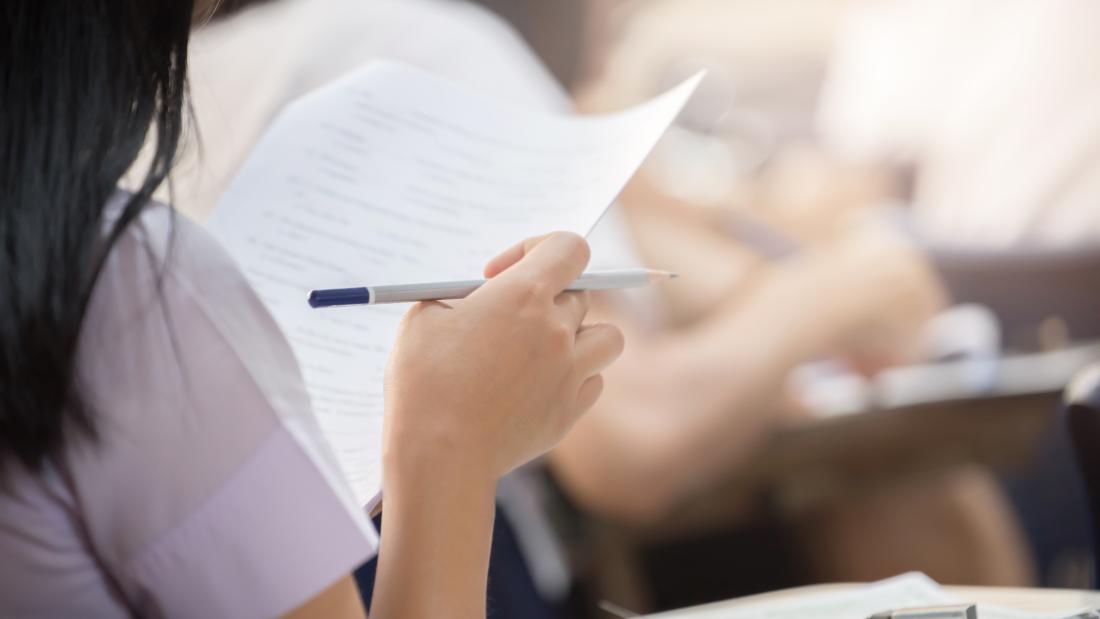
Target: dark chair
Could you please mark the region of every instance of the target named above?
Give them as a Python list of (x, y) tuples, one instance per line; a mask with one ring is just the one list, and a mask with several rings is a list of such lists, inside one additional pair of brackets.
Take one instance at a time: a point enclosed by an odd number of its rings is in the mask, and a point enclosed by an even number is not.
[[(1066, 422), (1088, 498), (1088, 504), (1091, 518), (1095, 566), (1100, 558), (1100, 364), (1095, 364), (1081, 371), (1066, 390)], [(1096, 576), (1094, 567), (1094, 586)]]

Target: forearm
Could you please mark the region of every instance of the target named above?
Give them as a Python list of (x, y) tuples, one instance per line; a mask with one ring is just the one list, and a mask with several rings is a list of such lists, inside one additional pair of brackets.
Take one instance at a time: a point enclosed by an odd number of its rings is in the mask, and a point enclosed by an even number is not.
[(739, 466), (775, 421), (775, 412), (783, 408), (785, 379), (794, 366), (821, 352), (823, 326), (815, 312), (825, 304), (805, 302), (802, 277), (781, 276), (760, 285), (743, 303), (717, 314), (691, 331), (633, 340), (620, 366), (609, 371), (604, 398), (553, 453), (552, 464), (562, 483), (582, 503), (609, 516), (646, 523), (659, 520), (682, 499)]
[(483, 618), (486, 610), (486, 586), (494, 516), (495, 485), (500, 476), (552, 448), (581, 413), (593, 405), (602, 383), (598, 375), (622, 352), (622, 335), (611, 325), (584, 326), (589, 295), (566, 290), (586, 268), (590, 250), (582, 237), (569, 233), (554, 233), (523, 241), (494, 258), (485, 268), (486, 283), (457, 303), (417, 303), (404, 315), (386, 370), (383, 432), (384, 490), (384, 524), (372, 612), (377, 617), (434, 617)]
[(486, 584), (494, 514), (495, 479), (490, 475), (459, 465), (451, 466), (439, 458), (427, 462), (387, 465), (385, 480), (384, 527), (378, 561), (378, 569), (370, 617), (409, 618), (432, 617), (485, 618)]
[[(789, 368), (775, 352), (764, 350), (754, 354), (732, 351), (729, 356), (742, 358), (742, 370), (712, 375), (710, 367), (697, 376), (665, 377), (671, 382), (679, 382), (683, 387), (672, 390), (680, 396), (645, 400), (635, 395), (617, 394), (600, 402), (552, 454), (551, 463), (556, 475), (576, 501), (607, 516), (643, 525), (662, 521), (682, 500), (702, 490), (746, 460), (774, 422), (774, 413), (782, 404), (783, 380)], [(735, 359), (727, 359), (725, 367), (732, 367)]]
[(802, 362), (837, 352), (862, 341), (853, 335), (871, 335), (891, 343), (905, 339), (937, 305), (936, 285), (927, 278), (918, 257), (877, 236), (859, 237), (843, 246), (792, 258), (771, 268), (742, 299), (686, 330), (658, 335), (635, 334), (619, 367), (608, 373), (606, 395), (595, 410), (582, 420), (554, 455), (553, 463), (558, 476), (575, 498), (589, 507), (620, 518), (651, 521), (661, 518), (681, 500), (739, 467), (785, 406), (784, 389), (789, 372)]

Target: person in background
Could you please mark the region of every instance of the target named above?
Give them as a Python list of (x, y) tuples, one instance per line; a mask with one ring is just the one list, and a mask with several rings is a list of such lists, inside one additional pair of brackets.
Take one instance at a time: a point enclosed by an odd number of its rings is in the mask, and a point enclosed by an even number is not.
[[(485, 267), (491, 281), (461, 303), (415, 305), (406, 316), (386, 373), (384, 442), (386, 509), (392, 520), (381, 543), (344, 481), (318, 429), (296, 362), (285, 338), (233, 262), (203, 230), (150, 197), (170, 174), (183, 129), (190, 26), (215, 8), (182, 0), (51, 2), (12, 0), (0, 5), (0, 186), (5, 196), (0, 209), (0, 299), (0, 615), (8, 617), (362, 617), (366, 615), (351, 570), (379, 552), (372, 617), (483, 617), (497, 478), (550, 448), (602, 392), (601, 371), (622, 351), (622, 335), (614, 326), (585, 324), (588, 302), (584, 294), (562, 292), (588, 264), (588, 244), (574, 234), (552, 234), (518, 243)], [(151, 133), (150, 155), (134, 192), (119, 191), (118, 184)]]
[[(717, 194), (688, 196), (689, 210), (718, 236), (731, 213), (760, 219), (809, 246), (842, 235), (852, 218), (887, 212), (931, 263), (954, 300), (989, 303), (999, 321), (1003, 345), (1010, 351), (1051, 350), (1100, 337), (1095, 308), (1100, 301), (1089, 279), (1099, 263), (1096, 160), (1097, 39), (1093, 33), (1097, 4), (1085, 1), (1025, 2), (852, 1), (733, 3), (710, 0), (659, 1), (637, 5), (622, 21), (619, 40), (586, 92), (591, 108), (614, 108), (652, 93), (669, 80), (702, 64), (718, 77), (716, 92), (694, 125), (731, 144), (736, 157), (750, 137), (748, 164), (728, 167)], [(637, 208), (635, 224), (660, 241), (668, 215)], [(873, 519), (854, 517), (843, 537), (867, 541), (868, 522), (885, 522), (881, 509)], [(999, 483), (985, 472), (985, 482), (964, 484), (971, 496), (1004, 495)], [(649, 175), (657, 189), (639, 201), (662, 202), (676, 189), (657, 173)], [(1049, 491), (1016, 506), (1050, 513), (1057, 499)], [(863, 578), (867, 571), (847, 571), (835, 561), (842, 578)], [(1045, 528), (1061, 532), (1077, 526), (1048, 520)]]
[[(897, 0), (856, 4), (840, 25), (816, 117), (822, 168), (857, 167), (880, 175), (909, 176), (909, 190), (899, 196), (910, 232), (930, 258), (954, 299), (987, 306), (996, 318), (1003, 350), (1013, 353), (1082, 349), (1100, 341), (1100, 288), (1095, 285), (1100, 266), (1100, 157), (1100, 42), (1094, 26), (1100, 18), (1100, 5), (1086, 0), (927, 2)], [(1025, 529), (1043, 586), (1091, 587), (1093, 564), (1086, 502), (1075, 485), (1065, 481), (1077, 474), (1070, 441), (1057, 421), (1025, 471), (1006, 475), (1005, 484)]]

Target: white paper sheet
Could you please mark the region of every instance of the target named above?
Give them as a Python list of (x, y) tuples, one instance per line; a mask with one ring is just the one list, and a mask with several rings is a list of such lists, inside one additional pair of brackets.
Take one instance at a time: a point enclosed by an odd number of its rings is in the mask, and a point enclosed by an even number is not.
[[(850, 590), (825, 592), (775, 600), (763, 600), (733, 609), (718, 604), (652, 616), (672, 619), (864, 619), (879, 612), (910, 607), (967, 603), (944, 590), (934, 581), (921, 573), (913, 572)], [(978, 604), (978, 619), (1063, 619), (1081, 610), (1067, 609), (1057, 612), (1024, 611)]]
[(493, 255), (525, 237), (555, 230), (587, 233), (638, 167), (702, 78), (698, 75), (644, 105), (612, 115), (596, 117), (550, 116), (494, 102), (410, 67), (388, 62), (372, 64), (291, 104), (273, 124), (240, 171), (210, 219), (209, 228), (230, 251), (289, 338), (300, 363), (316, 414), (358, 499), (368, 505), (379, 492), (383, 371), (403, 305), (310, 310), (305, 301), (308, 289), (474, 278)]

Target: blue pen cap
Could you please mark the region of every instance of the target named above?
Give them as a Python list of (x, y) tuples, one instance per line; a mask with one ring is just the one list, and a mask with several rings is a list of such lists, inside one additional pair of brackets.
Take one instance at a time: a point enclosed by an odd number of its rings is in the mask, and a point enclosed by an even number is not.
[(312, 290), (307, 299), (310, 306), (314, 308), (320, 308), (347, 305), (358, 305), (370, 303), (370, 290), (364, 286), (354, 288)]

